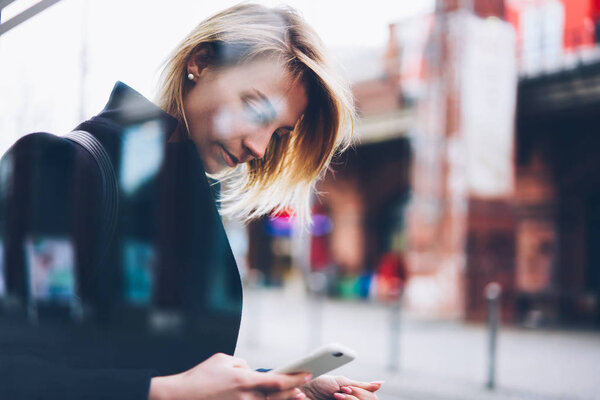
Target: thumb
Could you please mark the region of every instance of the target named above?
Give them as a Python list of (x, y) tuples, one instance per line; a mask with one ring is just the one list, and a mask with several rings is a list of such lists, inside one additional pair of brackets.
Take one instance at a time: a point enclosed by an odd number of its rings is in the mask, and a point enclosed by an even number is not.
[(302, 373), (292, 374), (280, 374), (268, 372), (264, 373), (252, 371), (251, 374), (253, 384), (252, 385), (253, 389), (268, 391), (281, 391), (301, 386), (311, 379), (311, 374)]

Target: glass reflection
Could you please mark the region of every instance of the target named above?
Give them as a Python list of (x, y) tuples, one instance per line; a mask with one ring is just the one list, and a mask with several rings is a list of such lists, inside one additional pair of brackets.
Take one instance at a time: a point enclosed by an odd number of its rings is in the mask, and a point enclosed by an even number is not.
[(0, 237), (0, 298), (5, 296), (6, 292), (5, 275), (5, 271), (4, 248), (4, 244), (2, 239)]
[(121, 187), (125, 194), (130, 195), (153, 177), (155, 176), (162, 163), (164, 148), (164, 137), (160, 123), (157, 121), (153, 120), (145, 123), (129, 127), (123, 134), (122, 155), (121, 161), (120, 178)]
[(154, 248), (148, 243), (142, 241), (130, 239), (125, 239), (123, 246), (123, 263), (125, 270), (125, 296), (128, 302), (135, 305), (146, 305), (150, 303), (152, 295), (155, 255)]
[(30, 298), (37, 301), (67, 303), (72, 301), (75, 296), (75, 266), (73, 246), (69, 240), (62, 238), (39, 237), (35, 238), (30, 237), (25, 240), (25, 246)]

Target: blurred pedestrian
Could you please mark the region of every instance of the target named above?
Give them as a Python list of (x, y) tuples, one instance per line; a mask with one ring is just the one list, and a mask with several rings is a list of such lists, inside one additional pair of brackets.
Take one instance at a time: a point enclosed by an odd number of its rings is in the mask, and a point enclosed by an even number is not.
[(408, 270), (404, 256), (401, 252), (390, 251), (382, 255), (374, 275), (373, 292), (376, 297), (381, 301), (397, 301), (402, 294), (408, 280)]

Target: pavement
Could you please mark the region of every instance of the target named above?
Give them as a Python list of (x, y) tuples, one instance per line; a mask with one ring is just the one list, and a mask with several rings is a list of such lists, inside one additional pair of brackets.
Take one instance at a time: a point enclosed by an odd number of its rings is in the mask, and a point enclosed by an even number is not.
[[(484, 324), (469, 324), (458, 321), (427, 320), (393, 310), (387, 306), (371, 302), (324, 299), (318, 300), (307, 296), (301, 284), (293, 284), (281, 289), (249, 288), (245, 290), (244, 309), (236, 356), (244, 358), (254, 368), (284, 366), (324, 343), (339, 342), (355, 350), (358, 355), (356, 360), (333, 372), (363, 381), (384, 380), (384, 384), (377, 396), (382, 400), (400, 399), (405, 400), (468, 400), (472, 399), (491, 400), (600, 400), (600, 331), (539, 330), (502, 326), (498, 336), (495, 390), (487, 390), (487, 330)], [(393, 312), (400, 316), (399, 329), (392, 333)]]

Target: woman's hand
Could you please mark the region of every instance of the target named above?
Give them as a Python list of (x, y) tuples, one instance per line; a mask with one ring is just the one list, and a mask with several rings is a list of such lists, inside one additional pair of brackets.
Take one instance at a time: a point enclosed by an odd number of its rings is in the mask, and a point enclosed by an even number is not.
[(381, 387), (381, 382), (373, 382), (369, 383), (357, 381), (341, 376), (335, 376), (323, 375), (303, 385), (301, 389), (310, 400), (329, 400), (333, 398), (339, 400), (377, 400), (377, 396), (373, 393)]
[(298, 387), (307, 382), (311, 376), (307, 374), (299, 374), (289, 375), (257, 372), (249, 368), (244, 360), (222, 354), (216, 354), (193, 368), (182, 373), (169, 376), (152, 378), (150, 387), (149, 400), (169, 400), (173, 399), (182, 400), (244, 400), (265, 399), (268, 394), (268, 400), (286, 400), (301, 399), (305, 397)]

